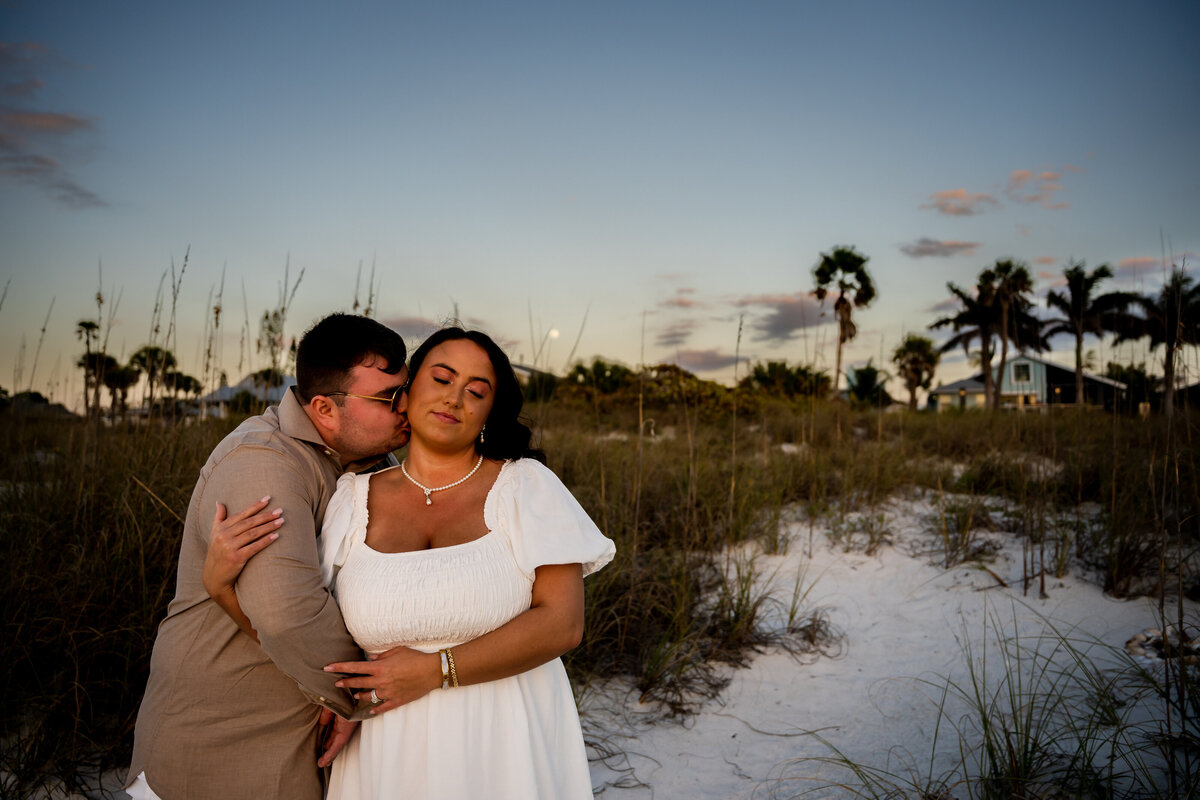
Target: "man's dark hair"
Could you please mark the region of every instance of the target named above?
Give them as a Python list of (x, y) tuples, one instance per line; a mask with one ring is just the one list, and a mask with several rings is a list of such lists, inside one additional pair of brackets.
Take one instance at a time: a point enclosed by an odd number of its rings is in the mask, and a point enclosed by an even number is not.
[(497, 459), (518, 459), (526, 457), (545, 463), (545, 455), (543, 451), (531, 447), (532, 431), (520, 415), (524, 400), (522, 388), (506, 354), (487, 334), (476, 330), (467, 330), (457, 327), (445, 327), (430, 335), (414, 352), (410, 365), (409, 379), (411, 383), (429, 352), (442, 343), (453, 340), (468, 340), (479, 346), (487, 354), (497, 378), (493, 405), (486, 422), (484, 443), (476, 442), (476, 451), (485, 457)]
[(297, 391), (303, 401), (308, 402), (315, 396), (346, 390), (351, 369), (373, 357), (383, 358), (388, 365), (383, 371), (389, 374), (398, 374), (404, 365), (407, 353), (403, 340), (395, 331), (370, 318), (335, 312), (321, 319), (304, 334), (298, 346), (296, 356)]

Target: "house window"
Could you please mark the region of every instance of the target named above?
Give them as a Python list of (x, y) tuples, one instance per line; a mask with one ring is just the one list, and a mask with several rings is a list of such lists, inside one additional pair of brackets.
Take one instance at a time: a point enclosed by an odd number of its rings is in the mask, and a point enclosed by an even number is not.
[(1031, 372), (1029, 363), (1017, 363), (1012, 365), (1012, 378), (1015, 383), (1027, 383), (1031, 381)]

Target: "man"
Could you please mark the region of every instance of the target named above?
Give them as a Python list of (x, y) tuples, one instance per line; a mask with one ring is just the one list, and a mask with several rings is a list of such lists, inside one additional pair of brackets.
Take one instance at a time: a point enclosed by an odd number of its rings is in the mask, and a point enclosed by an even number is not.
[[(322, 782), (318, 765), (318, 719), (324, 707), (339, 714), (321, 762), (328, 763), (353, 732), (351, 692), (333, 686), (339, 676), (322, 670), (325, 664), (362, 658), (320, 576), (316, 539), (339, 474), (369, 466), (408, 442), (409, 430), (401, 399), (407, 376), (405, 344), (395, 332), (368, 318), (336, 313), (321, 320), (304, 335), (296, 354), (297, 384), (276, 407), (243, 423), (217, 446), (201, 472), (188, 509), (179, 559), (176, 593), (156, 638), (148, 684), (137, 719), (129, 791), (134, 798), (237, 800), (241, 798), (321, 800)], [(240, 632), (236, 623), (206, 594), (201, 578), (216, 504), (236, 512), (269, 495), (285, 521), (276, 541), (248, 564), (237, 582), (238, 598), (260, 641)]]

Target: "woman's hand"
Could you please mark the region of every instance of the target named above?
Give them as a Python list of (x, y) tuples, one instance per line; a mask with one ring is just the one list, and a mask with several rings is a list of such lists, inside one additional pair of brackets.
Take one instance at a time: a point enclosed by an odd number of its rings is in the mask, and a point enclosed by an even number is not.
[[(530, 609), (489, 633), (452, 648), (460, 687), (514, 676), (547, 663), (578, 645), (583, 634), (584, 600), (582, 566), (575, 564), (542, 565), (535, 570)], [(338, 681), (337, 686), (355, 690), (357, 701), (369, 703), (372, 688), (380, 701), (369, 713), (378, 714), (411, 702), (442, 686), (441, 659), (438, 653), (425, 653), (405, 647), (396, 647), (364, 662), (340, 662), (327, 665), (324, 670), (351, 675)]]
[(232, 588), (249, 559), (269, 545), (278, 538), (277, 529), (283, 524), (282, 509), (264, 511), (271, 497), (265, 497), (232, 517), (227, 518), (227, 510), (223, 503), (217, 504), (202, 576), (203, 584), (208, 594), (214, 598)]
[(248, 560), (276, 540), (279, 534), (275, 532), (284, 522), (281, 509), (264, 511), (271, 497), (265, 497), (227, 520), (227, 508), (222, 504), (217, 504), (202, 576), (202, 582), (208, 594), (231, 618), (243, 632), (258, 641), (257, 633), (241, 608), (234, 588), (236, 581)]
[(426, 653), (401, 646), (387, 651), (364, 662), (339, 662), (328, 665), (323, 669), (330, 672), (353, 673), (352, 677), (343, 678), (334, 685), (358, 691), (355, 696), (359, 702), (371, 703), (371, 689), (375, 690), (375, 696), (381, 701), (369, 711), (374, 715), (403, 705), (418, 699), (441, 685), (441, 661), (438, 653)]

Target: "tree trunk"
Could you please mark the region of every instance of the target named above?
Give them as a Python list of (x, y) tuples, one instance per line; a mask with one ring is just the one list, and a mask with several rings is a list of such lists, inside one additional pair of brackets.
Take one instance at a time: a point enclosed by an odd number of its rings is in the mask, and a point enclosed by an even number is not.
[(839, 335), (839, 339), (836, 352), (836, 362), (834, 379), (833, 384), (833, 398), (837, 398), (839, 394), (839, 386), (841, 370), (842, 352), (842, 343)]
[(1166, 419), (1170, 421), (1173, 417), (1174, 407), (1175, 351), (1169, 342), (1164, 345), (1165, 350), (1164, 363), (1164, 399), (1163, 408)]
[(105, 359), (101, 356), (100, 372), (95, 377), (94, 391), (93, 398), (92, 407), (94, 414), (98, 419), (102, 413), (101, 404), (101, 388), (103, 385), (105, 376), (104, 371), (106, 367), (104, 363)]
[(994, 383), (991, 368), (991, 342), (990, 337), (984, 342), (982, 342), (980, 354), (981, 366), (984, 375), (985, 397), (985, 408), (992, 408), (994, 400), (993, 393), (993, 389)]
[(1080, 329), (1076, 334), (1075, 361), (1075, 379), (1076, 393), (1075, 402), (1078, 407), (1082, 407), (1085, 401), (1084, 392), (1083, 367), (1083, 333)]
[(1001, 343), (1001, 354), (994, 387), (993, 411), (1001, 408), (1004, 377), (1004, 373), (1007, 361), (1008, 343), (1008, 306), (1005, 302), (1001, 304), (1001, 329), (1000, 333)]

